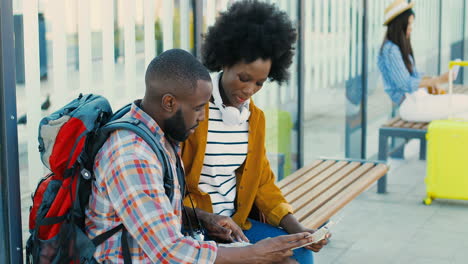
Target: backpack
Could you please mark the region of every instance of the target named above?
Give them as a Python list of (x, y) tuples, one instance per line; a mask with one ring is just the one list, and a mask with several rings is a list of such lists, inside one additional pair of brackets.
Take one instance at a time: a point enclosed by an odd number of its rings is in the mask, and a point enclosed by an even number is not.
[[(154, 134), (142, 123), (137, 120), (128, 118), (124, 116), (130, 109), (130, 104), (113, 113), (109, 103), (104, 97), (91, 94), (85, 95), (81, 95), (59, 110), (41, 120), (39, 127), (39, 149), (41, 157), (43, 163), (51, 172), (40, 181), (32, 197), (33, 203), (30, 209), (29, 222), (30, 235), (26, 247), (26, 262), (34, 264), (39, 263), (96, 263), (93, 257), (96, 247), (122, 229), (122, 245), (125, 264), (131, 262), (126, 235), (126, 230), (122, 224), (90, 240), (84, 232), (85, 220), (85, 212), (91, 193), (91, 185), (94, 178), (93, 171), (94, 157), (112, 132), (119, 129), (126, 129), (135, 133), (148, 143), (163, 165), (165, 193), (172, 202), (174, 191), (174, 178), (168, 158), (159, 142), (159, 136)], [(180, 169), (178, 168), (178, 178)]]

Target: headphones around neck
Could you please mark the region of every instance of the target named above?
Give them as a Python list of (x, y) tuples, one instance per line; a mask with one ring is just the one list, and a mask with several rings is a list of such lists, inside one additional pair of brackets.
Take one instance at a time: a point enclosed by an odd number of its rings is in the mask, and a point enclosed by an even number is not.
[(240, 110), (238, 108), (224, 105), (220, 94), (219, 87), (220, 78), (222, 75), (222, 73), (217, 73), (213, 78), (213, 90), (212, 94), (214, 99), (214, 104), (218, 107), (221, 112), (223, 123), (230, 126), (235, 125), (240, 125), (245, 123), (248, 119), (250, 115), (250, 112), (248, 108), (248, 101), (243, 104)]

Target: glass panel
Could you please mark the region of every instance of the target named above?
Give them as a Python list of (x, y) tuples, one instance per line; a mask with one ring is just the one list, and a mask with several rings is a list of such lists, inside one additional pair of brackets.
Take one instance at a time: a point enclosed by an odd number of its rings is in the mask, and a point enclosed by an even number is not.
[(382, 77), (377, 65), (377, 58), (386, 33), (386, 27), (382, 25), (384, 21), (383, 16), (385, 8), (393, 1), (391, 0), (383, 0), (377, 1), (367, 0), (367, 6), (368, 30), (367, 34), (368, 44), (367, 63), (368, 71), (367, 88), (368, 86), (367, 111), (366, 150), (366, 157), (371, 157), (377, 153), (378, 147), (378, 132), (379, 128), (386, 120), (390, 118), (392, 110), (392, 103), (389, 97), (384, 91)]
[(345, 83), (345, 98), (346, 102), (345, 109), (346, 114), (345, 117), (345, 156), (349, 158), (360, 158), (362, 150), (362, 104), (363, 92), (362, 61), (362, 44), (363, 2), (354, 0), (349, 7), (349, 30), (351, 35), (349, 39), (349, 59), (350, 71)]
[(310, 4), (306, 4), (306, 16), (312, 16), (312, 23), (306, 23), (305, 32), (305, 53), (310, 55), (305, 56), (305, 81), (304, 94), (305, 98), (304, 129), (304, 160), (305, 164), (320, 156), (327, 156), (344, 157), (346, 147), (350, 149), (355, 146), (360, 149), (360, 107), (362, 95), (360, 71), (362, 63), (360, 57), (362, 46), (361, 28), (362, 22), (362, 1), (354, 0), (350, 1), (316, 0)]
[[(296, 55), (290, 68), (291, 77), (289, 81), (280, 86), (275, 83), (267, 83), (254, 97), (255, 103), (264, 111), (266, 119), (266, 144), (267, 154), (270, 161), (270, 164), (278, 180), (290, 174), (296, 170), (297, 158), (297, 126), (298, 118), (297, 108), (298, 104), (297, 89), (298, 77), (297, 70), (298, 56)], [(276, 4), (282, 10), (286, 12), (295, 25), (297, 25), (297, 15), (298, 1), (276, 0), (274, 1), (265, 1)]]
[(438, 19), (440, 10), (439, 8), (440, 2), (439, 0), (429, 0), (427, 1), (420, 1), (414, 6), (415, 16), (415, 20), (413, 25), (412, 44), (416, 62), (419, 71), (423, 72), (426, 75), (434, 76), (438, 74), (438, 68), (439, 52), (438, 54), (440, 35), (440, 20)]
[[(144, 0), (130, 1), (134, 5), (135, 43), (135, 57), (136, 80), (131, 86), (135, 92), (122, 97), (122, 91), (126, 89), (124, 30), (125, 17), (129, 17), (125, 12), (125, 0), (109, 0), (114, 3), (114, 7), (108, 10), (102, 10), (108, 1), (96, 1), (88, 0), (90, 4), (89, 13), (89, 25), (91, 32), (91, 79), (89, 92), (103, 94), (108, 98), (115, 109), (143, 95), (144, 85), (144, 74), (146, 69), (144, 37), (153, 37), (155, 41), (155, 54), (162, 52), (162, 43), (163, 39), (161, 22), (163, 18), (162, 8), (163, 0), (154, 0), (154, 19), (150, 24), (155, 28), (154, 36), (144, 36)], [(42, 117), (61, 107), (67, 102), (78, 95), (80, 82), (79, 59), (78, 0), (55, 1), (51, 0), (38, 0), (38, 15), (39, 59), (40, 97), (36, 99), (42, 107), (38, 111)], [(30, 176), (27, 169), (36, 166), (43, 168), (42, 162), (30, 162), (29, 156), (38, 157), (37, 142), (33, 146), (34, 151), (28, 152), (27, 135), (37, 134), (37, 125), (32, 124), (30, 129), (26, 127), (27, 120), (25, 114), (28, 108), (25, 88), (23, 12), (25, 2), (21, 0), (13, 0), (14, 12), (14, 26), (16, 42), (15, 52), (17, 68), (17, 107), (19, 120), (18, 131), (19, 157), (23, 230), (23, 240), (24, 244), (28, 235), (28, 216), (31, 203), (31, 191), (36, 188), (37, 179), (46, 173), (40, 169)], [(191, 34), (184, 43), (193, 51), (193, 1), (187, 0), (178, 0), (173, 2), (173, 15), (168, 16), (173, 22), (172, 36), (175, 47), (181, 47), (180, 24), (180, 3), (183, 1), (187, 4), (184, 8), (188, 26), (187, 34)], [(115, 69), (111, 83), (106, 77), (109, 69), (103, 65), (104, 50), (103, 45), (104, 38), (103, 31), (106, 12), (113, 12), (114, 38), (114, 42), (107, 48), (112, 50), (111, 62)], [(64, 65), (63, 76), (53, 75), (57, 72), (54, 66), (54, 54), (60, 54), (54, 45), (58, 42), (54, 38), (54, 26), (58, 20), (56, 14), (57, 9), (63, 13), (63, 32), (65, 40), (59, 49), (63, 50), (63, 56), (56, 56), (60, 65)]]
[[(454, 0), (452, 1), (442, 1), (442, 20), (441, 24), (442, 28), (441, 41), (441, 52), (440, 73), (448, 72), (448, 65), (449, 61), (458, 58), (462, 58), (463, 54), (462, 45), (463, 47), (463, 0)], [(458, 79), (458, 83), (460, 83), (461, 79)]]

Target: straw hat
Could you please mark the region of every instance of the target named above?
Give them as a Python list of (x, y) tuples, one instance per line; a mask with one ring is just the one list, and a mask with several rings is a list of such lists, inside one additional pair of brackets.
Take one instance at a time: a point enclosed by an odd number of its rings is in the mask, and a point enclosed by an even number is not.
[(384, 14), (384, 18), (385, 20), (384, 25), (388, 25), (393, 19), (407, 10), (412, 8), (414, 6), (414, 2), (409, 3), (405, 0), (396, 0), (388, 6), (385, 10)]

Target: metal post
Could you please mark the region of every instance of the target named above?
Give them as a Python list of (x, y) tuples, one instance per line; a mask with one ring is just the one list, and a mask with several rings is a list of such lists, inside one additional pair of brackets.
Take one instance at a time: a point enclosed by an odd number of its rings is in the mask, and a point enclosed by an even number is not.
[(305, 66), (305, 61), (303, 49), (305, 45), (305, 36), (304, 32), (305, 24), (305, 0), (298, 0), (299, 2), (297, 13), (298, 19), (297, 28), (298, 32), (297, 49), (298, 62), (297, 65), (297, 72), (298, 76), (297, 80), (298, 104), (297, 114), (298, 112), (297, 121), (297, 169), (302, 168), (304, 163), (304, 143), (303, 145), (304, 137), (304, 90), (305, 76), (304, 72)]
[(442, 14), (442, 0), (439, 0), (439, 35), (438, 50), (439, 54), (438, 55), (438, 75), (442, 74), (441, 73), (442, 52)]
[(366, 159), (366, 147), (367, 125), (367, 110), (368, 88), (368, 73), (367, 48), (368, 44), (367, 39), (367, 8), (367, 0), (363, 0), (363, 28), (362, 39), (363, 43), (362, 50), (362, 89), (361, 112), (361, 119), (362, 123), (361, 128), (362, 129), (361, 136), (362, 136), (361, 141), (361, 159)]
[[(466, 20), (466, 0), (463, 0), (463, 6), (462, 25), (462, 45), (461, 54), (461, 58), (465, 58), (465, 46), (466, 42), (465, 38), (466, 34), (466, 24), (465, 26)], [(465, 69), (463, 68), (462, 68), (460, 73), (464, 73), (463, 74), (459, 74), (460, 78), (460, 83), (463, 84), (464, 82)]]
[(203, 1), (201, 0), (193, 0), (192, 3), (193, 3), (194, 17), (194, 42), (195, 51), (194, 49), (195, 54), (194, 55), (199, 59), (201, 59), (202, 36), (203, 30)]
[[(382, 130), (380, 128), (379, 133), (379, 141), (378, 160), (381, 161), (387, 161), (388, 145), (388, 136), (384, 134)], [(382, 176), (378, 181), (378, 193), (386, 193), (387, 177), (387, 175)]]
[(18, 150), (17, 127), (15, 69), (14, 44), (12, 0), (0, 0), (0, 170), (0, 242), (0, 263), (23, 263), (22, 250), (21, 209), (19, 179)]

